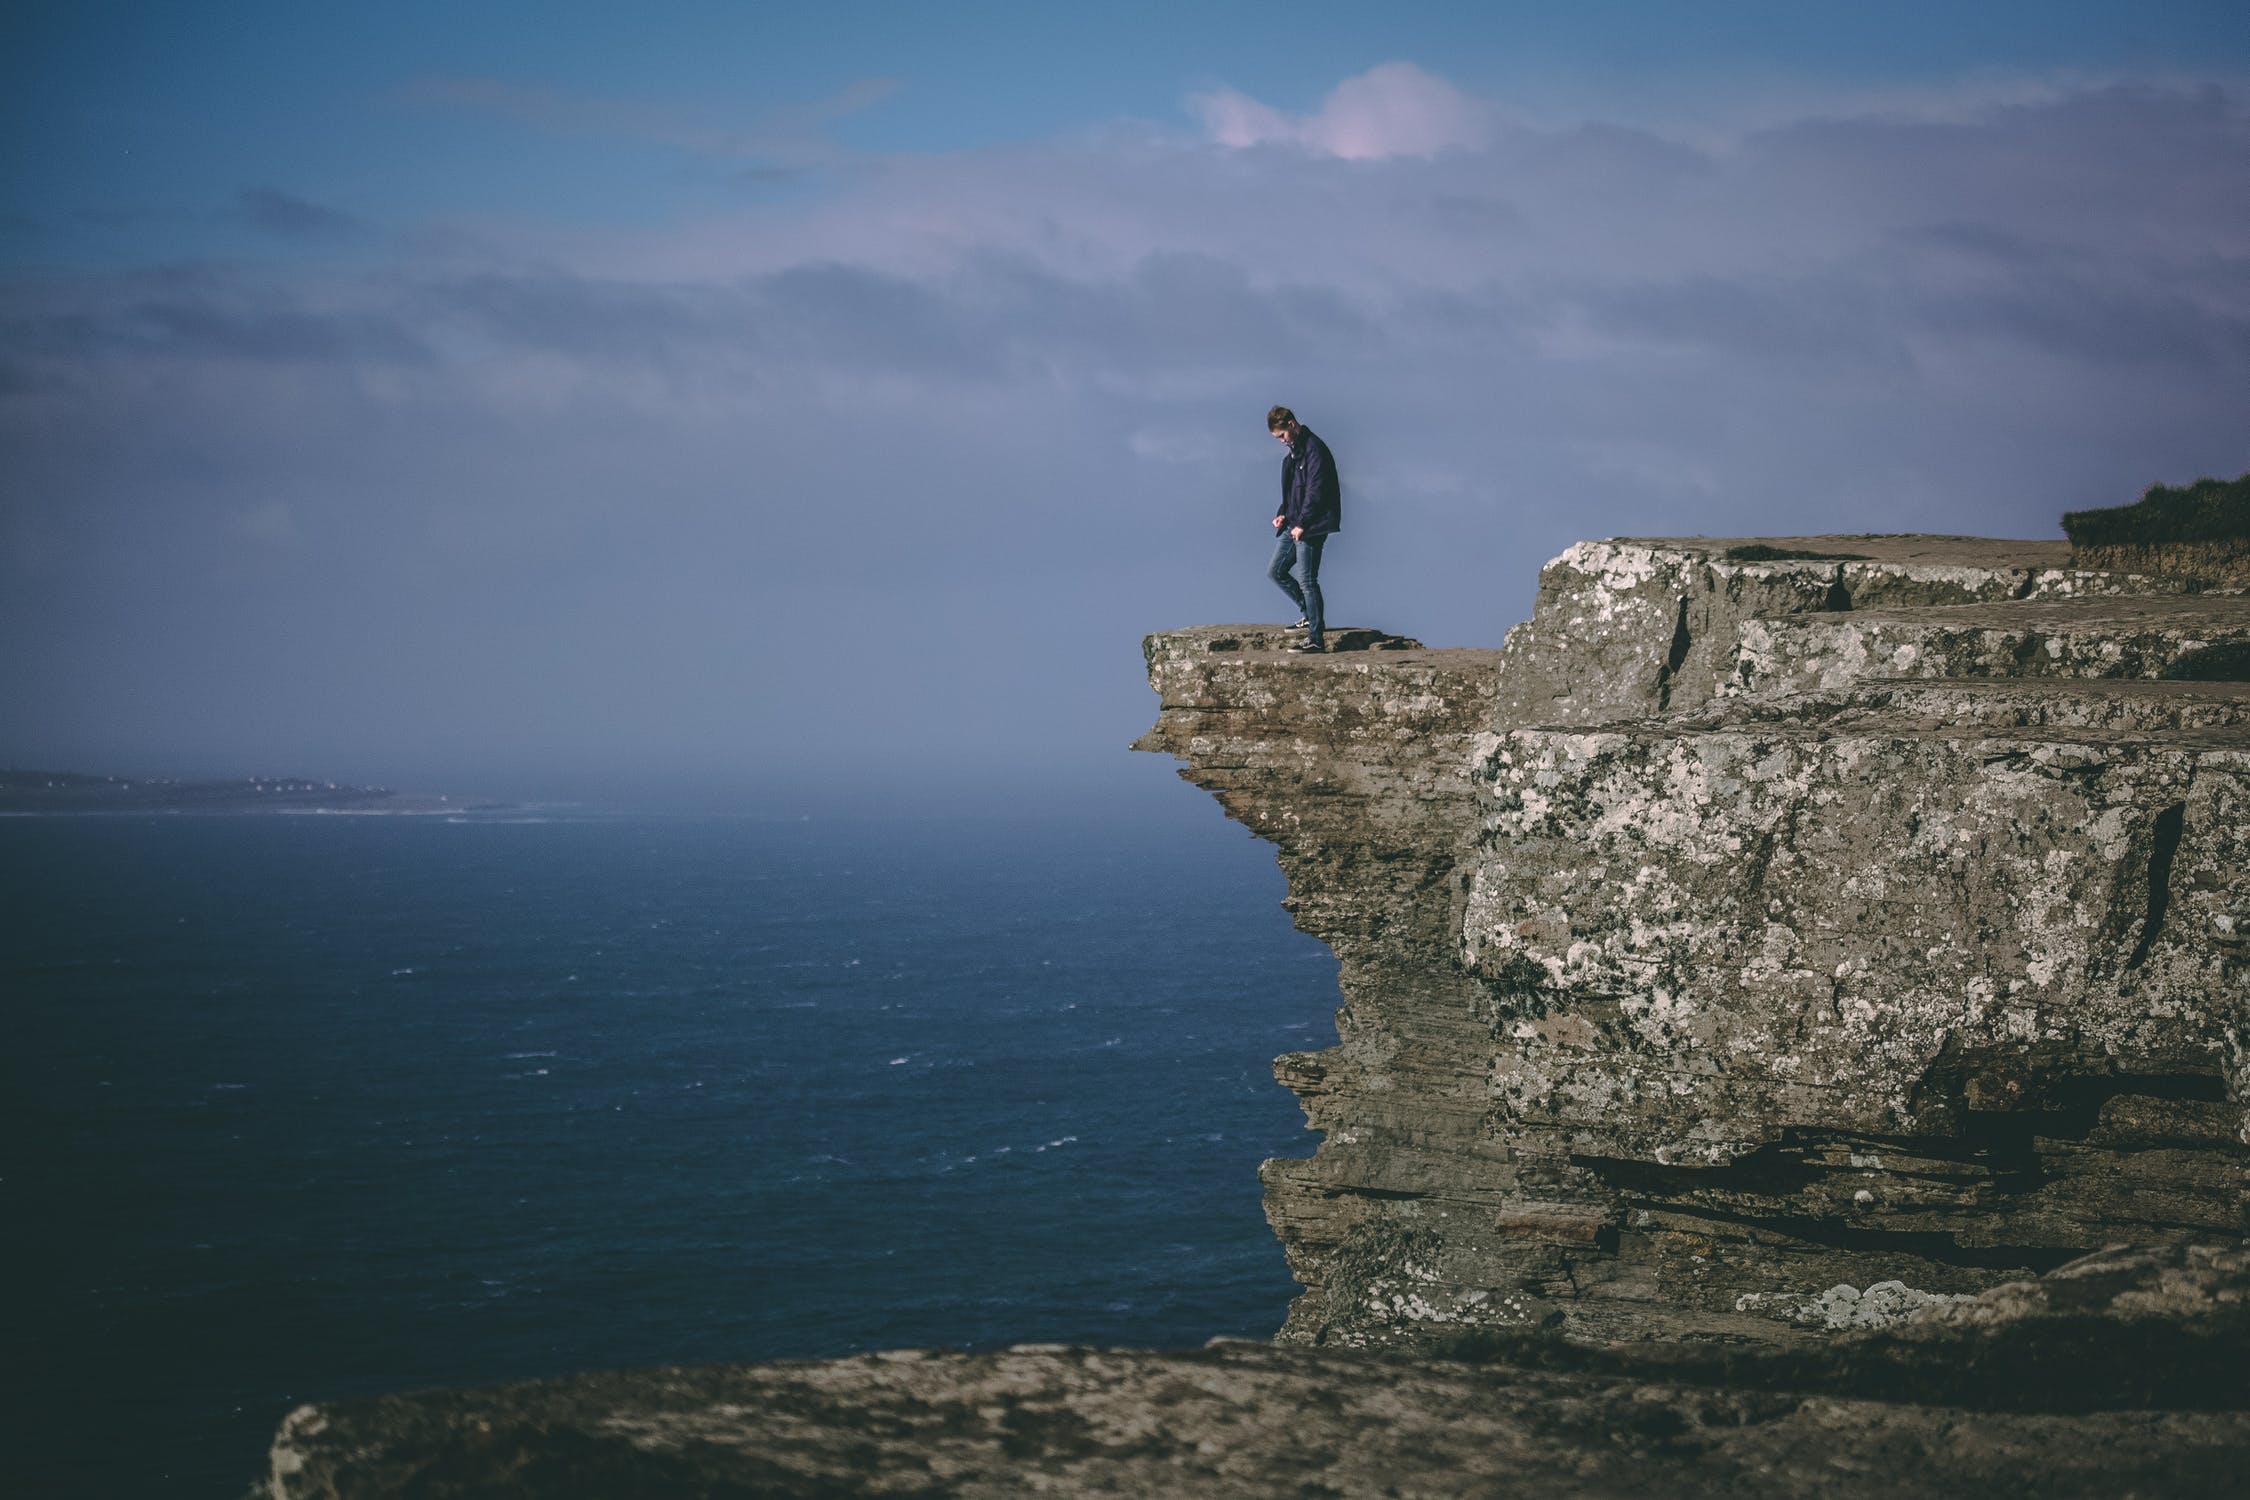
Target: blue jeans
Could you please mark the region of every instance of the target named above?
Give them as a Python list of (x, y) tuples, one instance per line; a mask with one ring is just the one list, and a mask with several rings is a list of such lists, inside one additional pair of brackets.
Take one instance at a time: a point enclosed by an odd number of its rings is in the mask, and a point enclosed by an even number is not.
[[(1325, 536), (1307, 536), (1299, 542), (1284, 529), (1277, 537), (1277, 545), (1268, 575), (1298, 607), (1308, 622), (1308, 644), (1324, 646), (1324, 609), (1318, 576)], [(1302, 587), (1290, 571), (1299, 564), (1301, 558)]]

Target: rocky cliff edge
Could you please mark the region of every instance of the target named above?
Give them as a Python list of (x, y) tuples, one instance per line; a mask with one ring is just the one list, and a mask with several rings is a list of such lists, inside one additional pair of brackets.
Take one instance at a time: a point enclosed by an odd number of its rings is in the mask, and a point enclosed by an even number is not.
[(1201, 1351), (902, 1351), (827, 1362), (638, 1371), (303, 1407), (283, 1423), (261, 1491), (275, 1499), (582, 1495), (1359, 1497), (2072, 1496), (2237, 1494), (2250, 1449), (2250, 1246), (2245, 1245), (2245, 797), (2250, 745), (2250, 603), (2204, 579), (2075, 568), (2065, 546), (1930, 536), (1588, 542), (1544, 570), (1535, 614), (1497, 650), (1437, 650), (1372, 629), (1332, 632), (1333, 655), (1292, 657), (1274, 626), (1205, 627), (1147, 639), (1159, 722), (1143, 739), (1281, 851), (1293, 917), (1340, 957), (1338, 1045), (1277, 1061), (1322, 1139), (1312, 1157), (1266, 1164), (1267, 1208), (1304, 1290), (1274, 1345), (1226, 1343)]
[(1276, 1063), (1323, 1139), (1312, 1157), (1266, 1164), (1267, 1210), (1302, 1284), (1281, 1339), (1332, 1347), (1417, 1342), (1471, 1328), (1549, 1327), (1570, 1338), (1722, 1340), (1784, 1346), (1902, 1317), (2050, 1270), (2105, 1245), (2240, 1239), (2246, 1228), (2244, 1032), (2250, 928), (2250, 681), (2250, 600), (2191, 578), (2073, 568), (2065, 543), (1857, 536), (1607, 541), (1577, 545), (1543, 570), (1534, 615), (1498, 651), (1436, 650), (1367, 630), (1329, 657), (1289, 657), (1256, 627), (1210, 627), (1150, 636), (1144, 649), (1162, 712), (1143, 740), (1280, 850), (1294, 920), (1335, 949), (1343, 974), (1338, 1046)]

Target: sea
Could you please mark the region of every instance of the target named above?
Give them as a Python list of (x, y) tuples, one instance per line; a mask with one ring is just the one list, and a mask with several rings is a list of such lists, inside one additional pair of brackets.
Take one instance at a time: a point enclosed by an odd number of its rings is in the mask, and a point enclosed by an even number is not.
[(1334, 1042), (1335, 959), (1289, 923), (1274, 855), (1189, 787), (1159, 817), (1098, 804), (1018, 818), (992, 812), (793, 820), (531, 808), (486, 816), (79, 816), (0, 819), (0, 1201), (7, 1489), (25, 1495), (239, 1497), (262, 1473), (273, 1428), (298, 1403), (633, 1366), (829, 1357), (876, 1349), (1050, 1342), (1169, 1347), (1272, 1334), (1296, 1288), (1261, 1211), (1258, 1163), (1315, 1145), (1270, 1059)]

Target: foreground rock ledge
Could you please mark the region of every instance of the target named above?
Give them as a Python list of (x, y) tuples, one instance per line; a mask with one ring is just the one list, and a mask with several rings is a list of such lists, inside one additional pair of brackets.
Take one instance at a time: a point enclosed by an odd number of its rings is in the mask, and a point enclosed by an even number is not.
[(2250, 1321), (2250, 1251), (2239, 1245), (2108, 1252), (1964, 1303), (1928, 1308), (1898, 1327), (1794, 1353), (1680, 1345), (1593, 1349), (1526, 1334), (1459, 1342), (1433, 1358), (1236, 1343), (1177, 1353), (1028, 1346), (991, 1354), (904, 1351), (827, 1362), (622, 1372), (513, 1386), (304, 1407), (287, 1420), (273, 1449), (271, 1500), (456, 1500), (467, 1496), (1074, 1497), (1579, 1497), (1764, 1495), (1821, 1497), (2215, 1495), (2233, 1493), (2250, 1448), (2250, 1370), (2239, 1356)]

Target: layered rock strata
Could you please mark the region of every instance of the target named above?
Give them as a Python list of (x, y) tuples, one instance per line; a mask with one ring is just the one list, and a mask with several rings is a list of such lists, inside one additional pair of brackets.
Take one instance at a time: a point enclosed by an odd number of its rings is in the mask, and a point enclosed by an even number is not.
[(1338, 953), (1344, 990), (1337, 1047), (1276, 1062), (1324, 1139), (1312, 1158), (1267, 1164), (1267, 1209), (1304, 1287), (1281, 1337), (1351, 1346), (1420, 1339), (1471, 1326), (1555, 1326), (1572, 1338), (1724, 1339), (1783, 1345), (1941, 1305), (2119, 1241), (2170, 1243), (2244, 1233), (2250, 892), (2250, 686), (2191, 669), (2250, 642), (2250, 604), (2196, 582), (2071, 568), (2063, 545), (1950, 538), (1825, 537), (1729, 542), (1682, 539), (1581, 544), (1543, 572), (1536, 611), (1500, 651), (1429, 651), (1367, 632), (1383, 649), (1289, 658), (1245, 626), (1151, 636), (1147, 660), (1163, 709), (1141, 748), (1163, 750), (1281, 852), (1294, 918)]

